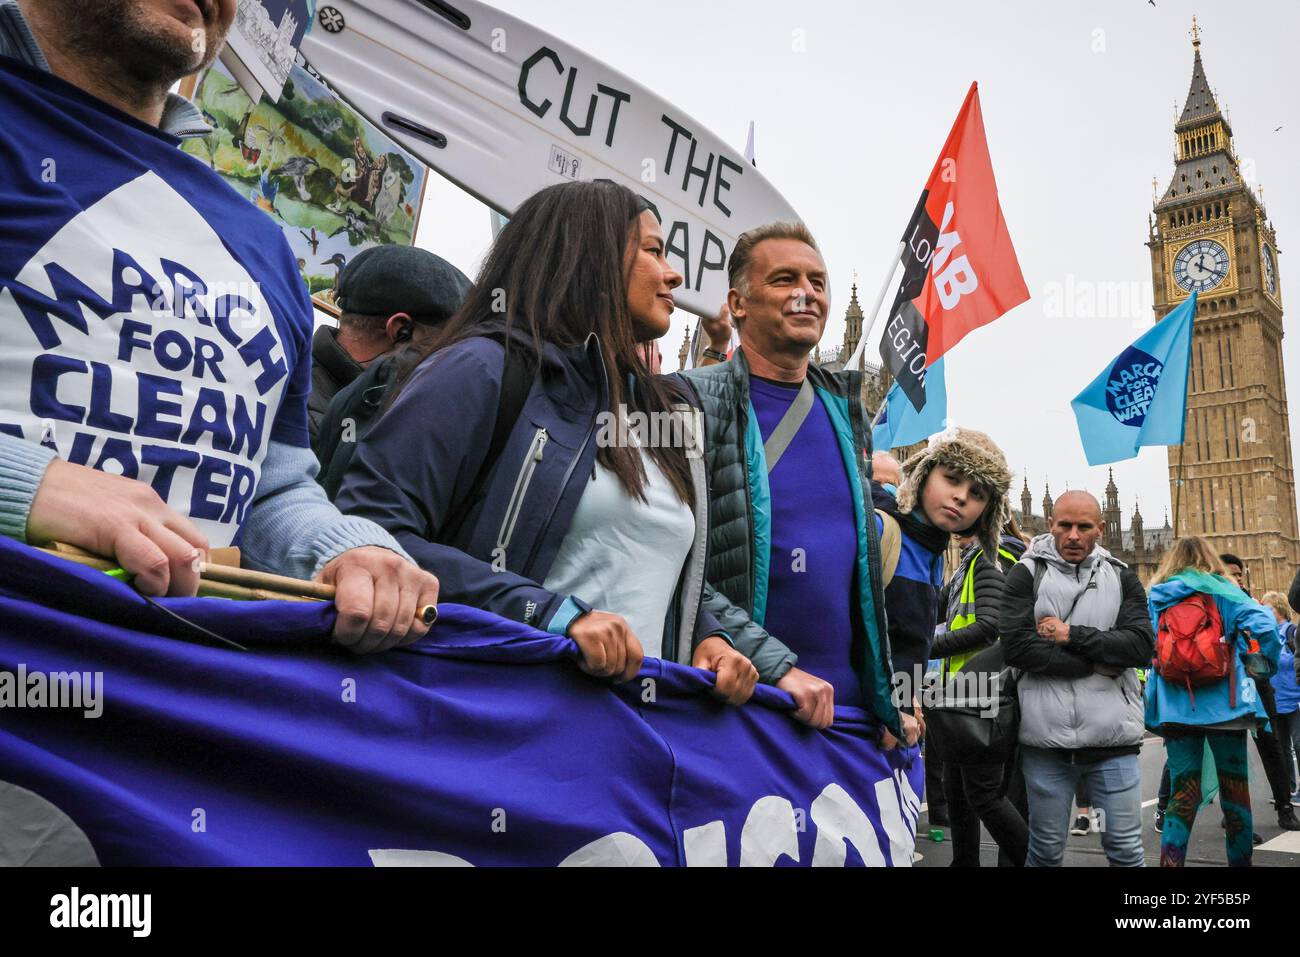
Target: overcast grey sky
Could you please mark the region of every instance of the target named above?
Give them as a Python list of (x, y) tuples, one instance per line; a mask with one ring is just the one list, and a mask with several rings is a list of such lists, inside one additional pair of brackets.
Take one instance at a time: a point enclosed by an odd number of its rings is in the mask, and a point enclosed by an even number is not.
[[(1015, 499), (1027, 473), (1038, 513), (1046, 479), (1057, 494), (1068, 486), (1102, 493), (1107, 469), (1087, 467), (1068, 402), (1153, 321), (1147, 240), (1153, 176), (1166, 188), (1173, 169), (1175, 105), (1181, 110), (1192, 72), (1191, 17), (1198, 15), (1206, 76), (1230, 113), (1238, 156), (1253, 163), (1278, 237), (1284, 306), (1297, 289), (1286, 252), (1300, 237), (1300, 119), (1295, 114), (1300, 6), (1292, 2), (1188, 2), (1131, 0), (1076, 4), (979, 0), (917, 4), (808, 0), (795, 4), (765, 0), (564, 0), (496, 0), (495, 5), (560, 37), (648, 86), (741, 149), (750, 118), (757, 123), (757, 163), (816, 233), (830, 268), (834, 300), (823, 346), (839, 345), (854, 271), (867, 309), (971, 80), (979, 81), (987, 136), (1007, 222), (1032, 299), (964, 340), (947, 358), (949, 414), (958, 424), (986, 430), (1002, 445), (1015, 472)], [(484, 206), (434, 175), (427, 193), (418, 241), (473, 274), (491, 236)], [(1165, 450), (1154, 448), (1114, 467), (1127, 523), (1137, 497), (1148, 526), (1161, 525), (1170, 502)], [(670, 369), (691, 316), (679, 311), (663, 348)], [(1284, 341), (1287, 381), (1300, 383), (1300, 337)]]

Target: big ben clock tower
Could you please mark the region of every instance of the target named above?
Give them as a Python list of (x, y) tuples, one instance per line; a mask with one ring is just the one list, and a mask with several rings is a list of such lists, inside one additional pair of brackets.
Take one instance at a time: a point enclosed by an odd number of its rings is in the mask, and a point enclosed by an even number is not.
[(1251, 592), (1288, 589), (1298, 559), (1297, 514), (1282, 354), (1282, 305), (1276, 237), (1262, 202), (1243, 179), (1229, 123), (1207, 81), (1200, 50), (1200, 32), (1193, 19), (1194, 60), (1190, 90), (1176, 128), (1176, 166), (1170, 183), (1156, 201), (1149, 240), (1157, 321), (1196, 290), (1199, 294), (1192, 349), (1185, 445), (1168, 449), (1171, 495), (1178, 513), (1176, 535), (1196, 534), (1208, 537), (1216, 551), (1233, 553), (1245, 559)]

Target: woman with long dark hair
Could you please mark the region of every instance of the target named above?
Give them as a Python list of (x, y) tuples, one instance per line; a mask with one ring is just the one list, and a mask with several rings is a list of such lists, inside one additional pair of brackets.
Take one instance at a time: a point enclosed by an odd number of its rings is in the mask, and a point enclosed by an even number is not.
[(494, 242), (471, 294), (415, 368), (404, 375), (394, 403), (362, 441), (336, 500), (344, 512), (369, 517), (390, 531), (421, 566), (440, 577), (442, 600), (475, 606), (575, 639), (588, 673), (627, 680), (637, 675), (643, 653), (715, 670), (720, 694), (737, 704), (748, 698), (758, 675), (746, 657), (732, 649), (726, 631), (704, 605), (708, 498), (698, 414), (685, 387), (649, 372), (640, 345), (665, 335), (674, 305), (671, 291), (683, 281), (665, 260), (662, 230), (648, 205), (625, 187), (601, 180), (545, 188), (522, 204)]

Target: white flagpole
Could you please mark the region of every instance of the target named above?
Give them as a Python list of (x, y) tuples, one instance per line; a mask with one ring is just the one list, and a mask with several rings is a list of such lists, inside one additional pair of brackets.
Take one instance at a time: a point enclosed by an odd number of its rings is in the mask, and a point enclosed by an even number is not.
[(873, 431), (879, 425), (887, 409), (889, 393), (887, 391), (885, 395), (882, 399), (879, 407), (869, 427)]
[(905, 241), (900, 241), (894, 257), (891, 258), (889, 269), (878, 294), (855, 351), (849, 360), (844, 366), (845, 369), (857, 368), (861, 362), (870, 334), (874, 327), (884, 300), (891, 287), (895, 273), (900, 263), (906, 247)]

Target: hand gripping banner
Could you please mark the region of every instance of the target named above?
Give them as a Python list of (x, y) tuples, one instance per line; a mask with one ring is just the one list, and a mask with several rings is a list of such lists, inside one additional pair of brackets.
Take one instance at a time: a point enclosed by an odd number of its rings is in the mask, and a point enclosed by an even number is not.
[(0, 538), (0, 780), (33, 793), (61, 810), (84, 831), (104, 865), (911, 865), (924, 772), (916, 748), (883, 753), (864, 711), (837, 707), (833, 728), (819, 733), (793, 721), (789, 696), (762, 685), (749, 705), (735, 709), (711, 698), (709, 673), (650, 658), (637, 680), (616, 687), (580, 672), (574, 642), (472, 609), (446, 605), (431, 636), (411, 648), (359, 658), (328, 644), (334, 609), (324, 604), (167, 598), (158, 604), (213, 633), (239, 640), (248, 652), (192, 642), (196, 632), (109, 577)]

